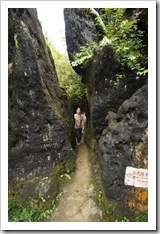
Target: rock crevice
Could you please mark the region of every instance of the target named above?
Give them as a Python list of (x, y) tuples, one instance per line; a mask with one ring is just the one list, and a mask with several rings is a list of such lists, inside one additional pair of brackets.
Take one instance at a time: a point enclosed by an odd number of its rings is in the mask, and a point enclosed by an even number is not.
[[(141, 202), (141, 208), (146, 207), (147, 201), (147, 197), (144, 203), (136, 198), (136, 193), (133, 187), (126, 187), (124, 184), (124, 179), (126, 166), (140, 167), (140, 165), (144, 165), (144, 158), (147, 158), (147, 143), (144, 143), (145, 152), (141, 147), (140, 152), (141, 157), (135, 156), (135, 152), (143, 138), (148, 126), (148, 96), (147, 75), (138, 77), (135, 71), (128, 68), (124, 70), (124, 76), (115, 86), (116, 76), (120, 71), (120, 61), (117, 60), (117, 56), (113, 50), (112, 45), (108, 45), (103, 47), (96, 47), (92, 58), (85, 68), (79, 64), (74, 70), (82, 75), (82, 81), (87, 84), (88, 94), (88, 100), (90, 112), (92, 133), (96, 142), (96, 150), (101, 168), (101, 174), (106, 197), (112, 209), (112, 213), (117, 214), (122, 213), (118, 211), (123, 210), (123, 214), (129, 214), (131, 210), (135, 212), (141, 209), (137, 204)], [(81, 46), (88, 46), (92, 41), (99, 42), (102, 38), (103, 34), (97, 26), (94, 18), (89, 10), (79, 8), (79, 9), (72, 8), (64, 10), (66, 40), (67, 44), (67, 48), (70, 60), (73, 61), (75, 53), (79, 52)], [(138, 28), (145, 31), (145, 35), (142, 42), (147, 45), (147, 37), (148, 13), (147, 9), (125, 9), (124, 17), (128, 20), (138, 20)], [(100, 16), (104, 12), (100, 8), (96, 10)], [(88, 19), (91, 21), (91, 27), (85, 25)], [(137, 157), (141, 159), (141, 164), (137, 164)], [(85, 35), (87, 30), (89, 37)], [(114, 212), (114, 207), (118, 208)], [(147, 55), (147, 46), (145, 52)]]

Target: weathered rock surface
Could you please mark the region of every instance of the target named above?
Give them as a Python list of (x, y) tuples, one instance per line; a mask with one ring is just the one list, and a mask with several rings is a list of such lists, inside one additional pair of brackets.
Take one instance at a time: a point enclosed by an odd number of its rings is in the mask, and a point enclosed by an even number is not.
[[(125, 214), (125, 207), (124, 205), (126, 197), (129, 199), (132, 193), (132, 189), (130, 189), (130, 186), (125, 186), (124, 184), (125, 170), (127, 166), (138, 167), (144, 168), (146, 161), (148, 158), (148, 148), (147, 141), (145, 141), (145, 152), (144, 147), (140, 147), (138, 151), (141, 151), (141, 165), (139, 162), (139, 158), (135, 156), (136, 149), (140, 142), (143, 142), (143, 136), (145, 132), (148, 127), (148, 85), (146, 84), (135, 93), (130, 99), (125, 101), (118, 110), (118, 113), (109, 112), (105, 120), (108, 121), (108, 126), (103, 132), (101, 137), (99, 141), (97, 152), (99, 156), (102, 173), (102, 178), (107, 198), (112, 200), (119, 201), (119, 206), (122, 213)], [(142, 166), (142, 162), (144, 162)]]
[[(100, 161), (102, 177), (106, 195), (109, 202), (109, 208), (108, 213), (120, 215), (119, 211), (122, 210), (124, 215), (130, 214), (129, 209), (135, 212), (147, 204), (147, 192), (140, 189), (136, 189), (124, 186), (124, 175), (126, 166), (145, 167), (143, 163), (146, 159), (148, 151), (147, 150), (147, 141), (143, 142), (143, 137), (147, 128), (148, 120), (147, 94), (148, 92), (146, 82), (149, 77), (137, 77), (135, 72), (128, 69), (124, 70), (124, 78), (120, 80), (117, 86), (113, 84), (116, 79), (116, 75), (120, 70), (120, 65), (110, 45), (101, 49), (95, 49), (93, 58), (92, 60), (85, 69), (80, 66), (74, 70), (82, 74), (82, 81), (87, 84), (90, 113), (92, 130), (98, 146), (97, 151)], [(91, 40), (99, 41), (100, 40), (96, 26), (95, 27), (94, 17), (91, 19), (94, 24), (92, 29), (89, 27), (85, 28), (84, 23), (89, 13), (85, 14), (83, 9), (78, 9), (78, 14), (74, 8), (69, 10), (64, 11), (66, 30), (66, 35), (67, 49), (71, 62), (75, 53), (79, 51), (81, 45), (89, 44)], [(147, 36), (148, 14), (147, 10), (139, 9), (126, 9), (125, 16), (128, 20), (139, 19), (138, 27), (142, 30), (146, 30), (144, 41), (147, 45)], [(89, 30), (92, 34), (92, 30), (97, 33), (94, 40), (93, 37), (86, 37), (82, 30)], [(137, 159), (135, 152), (142, 141), (145, 149), (140, 149), (141, 158)], [(140, 194), (138, 199), (138, 191), (143, 194), (143, 197), (140, 202)], [(101, 14), (101, 9), (96, 10)], [(79, 25), (75, 29), (73, 25)], [(142, 205), (142, 200), (146, 202)], [(137, 163), (141, 160), (141, 164)], [(136, 204), (141, 204), (140, 207)], [(75, 42), (77, 38), (78, 43)], [(145, 52), (147, 54), (147, 48)]]
[[(64, 10), (65, 28), (66, 36), (66, 40), (69, 58), (72, 61), (74, 61), (74, 55), (78, 52), (80, 51), (80, 46), (84, 46), (88, 43), (93, 42), (91, 41), (96, 40), (96, 30), (93, 18), (88, 14), (88, 10), (87, 9), (77, 8), (65, 8)], [(77, 73), (81, 75), (82, 73), (82, 69), (78, 67), (74, 67), (74, 69)]]
[[(105, 47), (99, 50), (97, 48), (94, 52), (94, 56), (92, 60), (86, 69), (79, 66), (74, 67), (75, 71), (81, 74), (83, 82), (87, 85), (89, 95), (90, 117), (91, 115), (92, 128), (95, 139), (98, 140), (100, 137), (104, 128), (108, 126), (105, 120), (108, 111), (113, 111), (117, 112), (118, 108), (124, 101), (132, 96), (136, 90), (143, 86), (147, 78), (148, 77), (143, 77), (137, 78), (136, 73), (133, 71), (126, 69), (124, 76), (125, 78), (120, 81), (117, 88), (110, 81), (116, 80), (116, 75), (120, 70), (120, 65), (111, 47)], [(99, 41), (100, 39), (98, 32), (99, 30), (95, 27), (94, 17), (91, 17), (90, 12), (83, 9), (76, 9), (65, 9), (64, 11), (66, 34), (67, 50), (71, 61), (73, 61), (74, 54), (80, 51), (80, 46), (88, 44), (92, 41)], [(88, 20), (89, 18), (90, 25), (84, 23), (89, 21)]]
[(126, 78), (122, 79), (119, 83), (117, 87), (115, 86), (113, 81), (116, 80), (116, 75), (119, 71), (119, 64), (116, 59), (115, 55), (111, 47), (106, 47), (100, 51), (96, 51), (94, 58), (85, 74), (84, 78), (87, 84), (89, 93), (89, 102), (91, 119), (93, 132), (95, 138), (97, 141), (100, 137), (104, 128), (107, 127), (108, 124), (105, 119), (108, 112), (112, 111), (116, 112), (121, 104), (127, 99), (131, 97), (137, 89), (141, 87), (144, 83), (146, 79), (144, 78), (136, 79), (135, 73), (130, 71), (126, 71)]
[(37, 15), (36, 9), (20, 8), (16, 9), (9, 9), (8, 22), (9, 42), (9, 56), (8, 60), (9, 66), (9, 129), (9, 181), (10, 189), (16, 189), (18, 187), (21, 192), (21, 198), (27, 196), (29, 201), (29, 199), (37, 201), (41, 197), (50, 202), (57, 192), (58, 187), (56, 169), (58, 165), (63, 163), (66, 168), (63, 170), (74, 170), (75, 164), (75, 154), (71, 148), (70, 139), (70, 134), (71, 128), (69, 120), (69, 110), (65, 93), (60, 89), (53, 60), (47, 47)]

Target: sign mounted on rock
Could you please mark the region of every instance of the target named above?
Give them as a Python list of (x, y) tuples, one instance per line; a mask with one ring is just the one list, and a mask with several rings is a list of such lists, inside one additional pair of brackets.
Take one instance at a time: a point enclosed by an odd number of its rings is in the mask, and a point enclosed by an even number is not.
[(135, 168), (131, 167), (126, 167), (125, 175), (125, 179), (124, 181), (125, 185), (131, 185), (129, 186), (139, 187), (148, 188), (148, 169)]

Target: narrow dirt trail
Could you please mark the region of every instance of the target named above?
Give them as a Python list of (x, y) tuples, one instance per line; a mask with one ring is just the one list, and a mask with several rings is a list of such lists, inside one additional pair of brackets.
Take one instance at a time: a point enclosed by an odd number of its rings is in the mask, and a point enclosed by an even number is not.
[(94, 194), (95, 194), (93, 185), (91, 181), (91, 168), (88, 159), (88, 152), (87, 148), (85, 144), (82, 144), (82, 145), (78, 147), (78, 153), (76, 163), (76, 169), (75, 174), (72, 180), (72, 182), (66, 185), (65, 186), (62, 191), (62, 195), (58, 204), (53, 213), (51, 218), (51, 222), (100, 222), (102, 218), (102, 213), (101, 211), (96, 204), (93, 199)]

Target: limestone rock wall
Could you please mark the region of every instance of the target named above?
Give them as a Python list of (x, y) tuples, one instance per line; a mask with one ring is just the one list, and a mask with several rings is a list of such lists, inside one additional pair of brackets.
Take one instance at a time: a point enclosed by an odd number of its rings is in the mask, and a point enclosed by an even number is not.
[(21, 194), (20, 199), (27, 196), (28, 200), (33, 200), (36, 204), (42, 196), (46, 201), (52, 201), (58, 191), (58, 180), (56, 170), (58, 166), (64, 164), (65, 166), (64, 170), (73, 171), (75, 167), (75, 154), (71, 147), (70, 140), (71, 129), (72, 127), (70, 123), (69, 108), (67, 101), (66, 94), (60, 89), (53, 59), (51, 58), (49, 48), (47, 48), (41, 26), (37, 16), (36, 9), (18, 8), (8, 10), (8, 69), (9, 67), (8, 92), (9, 99), (8, 108), (9, 112), (8, 117), (8, 136), (9, 143), (8, 154), (9, 176), (9, 182), (10, 190), (16, 190), (17, 185)]
[[(114, 52), (111, 46), (107, 46), (102, 49), (96, 48), (92, 59), (85, 69), (80, 66), (73, 69), (81, 74), (83, 82), (86, 83), (88, 90), (88, 99), (90, 111), (92, 133), (97, 144), (96, 151), (98, 155), (101, 168), (101, 174), (106, 197), (109, 203), (110, 212), (118, 215), (123, 210), (123, 214), (129, 215), (133, 212), (137, 212), (142, 208), (147, 207), (147, 190), (139, 189), (131, 187), (125, 187), (124, 182), (124, 177), (126, 166), (132, 166), (145, 168), (148, 167), (142, 163), (147, 159), (148, 150), (147, 139), (144, 144), (145, 150), (138, 150), (141, 157), (137, 160), (136, 151), (143, 141), (144, 136), (148, 126), (148, 101), (147, 76), (137, 78), (136, 72), (128, 69), (124, 70), (125, 78), (120, 81), (116, 88), (112, 81), (115, 81), (116, 75), (119, 71), (120, 65)], [(92, 40), (97, 41), (101, 40), (99, 35), (100, 29), (97, 27), (96, 22), (86, 9), (65, 9), (64, 13), (66, 29), (66, 40), (68, 53), (71, 61), (73, 61), (74, 54), (80, 50), (80, 45), (89, 44)], [(126, 17), (128, 20), (139, 19), (138, 27), (145, 31), (144, 43), (147, 44), (148, 16), (147, 9), (126, 9), (124, 17)], [(84, 24), (88, 19), (92, 20), (90, 26)], [(101, 14), (101, 8), (96, 10)], [(86, 37), (86, 30), (88, 33)], [(141, 164), (138, 163), (140, 160)]]
[(119, 70), (119, 63), (116, 59), (116, 57), (111, 47), (105, 47), (100, 51), (96, 50), (93, 60), (90, 64), (84, 76), (84, 80), (86, 81), (88, 89), (89, 97), (89, 101), (90, 111), (92, 126), (93, 133), (96, 140), (99, 140), (100, 137), (104, 128), (108, 126), (108, 122), (106, 120), (106, 116), (110, 110), (111, 111), (117, 112), (118, 109), (123, 102), (134, 94), (134, 92), (144, 84), (146, 80), (144, 77), (137, 80), (134, 72), (126, 70), (126, 74), (125, 78), (120, 81), (118, 86), (116, 87), (113, 82), (111, 83), (112, 79), (114, 81)]
[[(147, 131), (148, 125), (148, 85), (146, 84), (136, 92), (130, 99), (125, 101), (119, 108), (117, 113), (109, 112), (106, 118), (108, 122), (108, 127), (104, 129), (98, 144), (97, 152), (99, 156), (99, 159), (102, 172), (102, 178), (105, 191), (107, 198), (113, 203), (113, 201), (118, 201), (119, 210), (125, 215), (126, 205), (129, 205), (132, 211), (136, 212), (140, 209), (146, 207), (146, 200), (142, 202), (140, 197), (140, 193), (148, 190), (145, 189), (135, 188), (132, 186), (127, 186), (124, 184), (125, 172), (127, 166), (138, 168), (148, 168), (148, 135)], [(137, 189), (139, 191), (139, 195), (137, 199), (137, 192)], [(113, 211), (113, 207), (110, 209)]]
[[(90, 117), (91, 115), (92, 128), (95, 139), (98, 140), (101, 135), (103, 130), (107, 125), (105, 118), (109, 110), (110, 111), (118, 111), (119, 106), (127, 99), (131, 97), (134, 93), (138, 89), (143, 86), (147, 78), (148, 77), (140, 77), (138, 80), (135, 72), (128, 69), (125, 70), (125, 78), (119, 82), (118, 87), (114, 87), (113, 83), (109, 82), (112, 80), (116, 80), (116, 75), (119, 71), (120, 65), (112, 48), (108, 46), (100, 49), (96, 48), (94, 52), (94, 55), (92, 60), (86, 69), (80, 66), (73, 67), (75, 71), (82, 75), (82, 81), (87, 85), (89, 97)], [(96, 42), (102, 40), (100, 30), (97, 26), (95, 19), (94, 21), (95, 16), (91, 15), (87, 9), (77, 8), (70, 9), (64, 9), (65, 29), (67, 46), (68, 56), (72, 62), (75, 54), (80, 51), (80, 47), (89, 44), (94, 41)], [(126, 10), (126, 17), (130, 17), (131, 14), (135, 14), (135, 8), (131, 12)], [(101, 15), (101, 9), (96, 9), (100, 13)]]
[[(76, 53), (80, 51), (80, 47), (85, 45), (95, 40), (97, 40), (96, 33), (96, 29), (93, 18), (88, 14), (88, 10), (84, 8), (85, 9), (79, 8), (65, 8), (64, 11), (65, 27), (66, 37), (67, 49), (69, 57), (71, 61), (74, 61), (74, 56)], [(82, 69), (78, 67), (74, 67), (74, 69), (77, 73), (81, 75), (83, 70), (84, 69)]]

